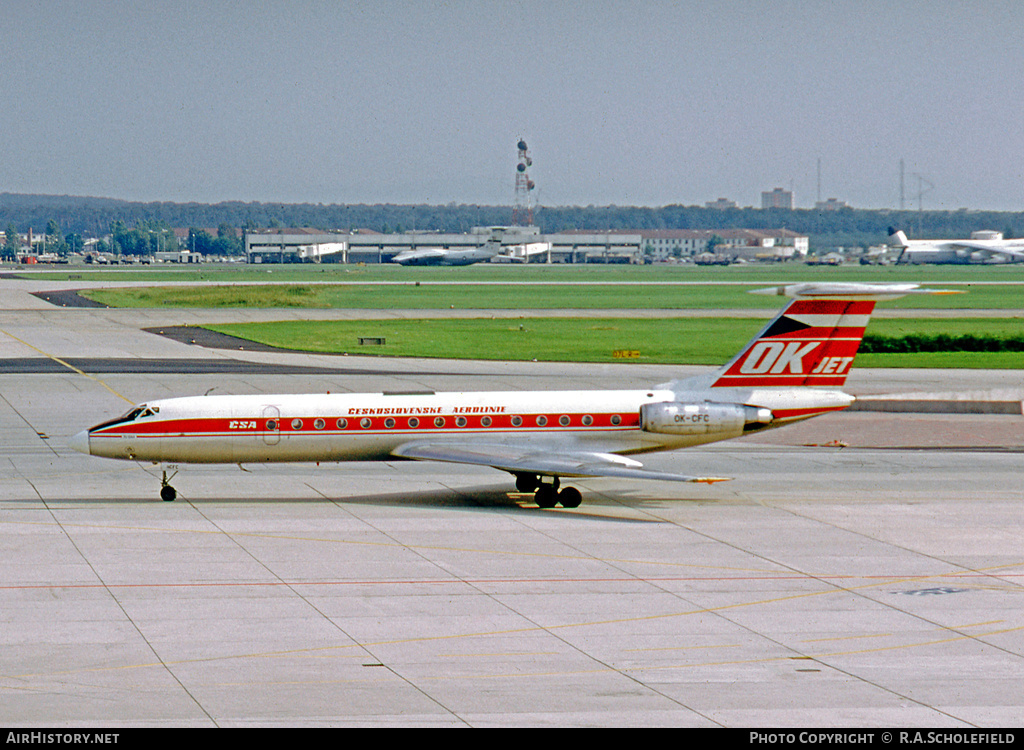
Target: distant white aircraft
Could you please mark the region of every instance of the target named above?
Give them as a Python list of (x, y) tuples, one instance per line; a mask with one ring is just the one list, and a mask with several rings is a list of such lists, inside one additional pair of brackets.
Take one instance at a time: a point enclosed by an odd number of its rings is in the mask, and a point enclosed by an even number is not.
[(503, 250), (498, 259), (511, 262), (528, 262), (531, 257), (548, 253), (552, 248), (552, 243), (548, 242), (535, 242), (531, 243), (524, 243), (504, 246)]
[[(576, 488), (559, 486), (562, 477), (613, 477), (711, 483), (725, 479), (649, 470), (632, 455), (695, 446), (781, 426), (850, 406), (855, 398), (841, 391), (876, 302), (914, 293), (941, 293), (912, 285), (802, 283), (759, 291), (791, 297), (792, 301), (729, 362), (714, 372), (641, 390), (611, 391), (403, 393), (205, 396), (152, 401), (138, 405), (123, 416), (87, 429), (73, 438), (70, 446), (89, 455), (159, 464), (194, 463), (232, 463), (427, 460), (488, 466), (513, 474), (518, 491), (532, 492), (539, 507), (577, 507), (583, 498)], [(164, 468), (160, 497), (172, 501), (177, 495)]]
[(404, 266), (464, 266), (489, 261), (502, 251), (501, 239), (491, 238), (481, 246), (465, 249), (437, 248), (419, 248), (400, 251), (391, 261)]
[(890, 227), (889, 232), (889, 245), (901, 249), (898, 263), (954, 263), (959, 264), (1024, 262), (1024, 239), (1004, 240), (1002, 233), (987, 230), (973, 232), (969, 239), (908, 240), (904, 232)]

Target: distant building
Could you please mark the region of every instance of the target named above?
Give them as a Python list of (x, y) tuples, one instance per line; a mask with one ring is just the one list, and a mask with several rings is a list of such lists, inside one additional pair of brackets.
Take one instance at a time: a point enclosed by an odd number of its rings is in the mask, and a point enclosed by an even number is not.
[(784, 229), (752, 230), (748, 229), (703, 230), (637, 230), (644, 255), (651, 260), (660, 261), (676, 258), (691, 258), (707, 253), (711, 246), (716, 254), (748, 260), (763, 259), (777, 260), (806, 255), (809, 248), (808, 236)]
[[(252, 263), (308, 262), (389, 263), (399, 252), (421, 248), (465, 249), (480, 246), (491, 238), (499, 238), (505, 250), (492, 262), (599, 263), (641, 263), (645, 261), (690, 258), (709, 252), (710, 245), (724, 258), (764, 259), (777, 260), (807, 254), (809, 237), (784, 229), (753, 230), (745, 229), (698, 230), (579, 230), (543, 235), (537, 227), (477, 227), (465, 234), (422, 232), (383, 234), (362, 230), (355, 232), (325, 232), (321, 230), (296, 228), (245, 232), (246, 259)], [(517, 255), (518, 250), (539, 244), (548, 245), (544, 252), (524, 257)]]
[(185, 264), (202, 263), (204, 259), (201, 253), (192, 252), (188, 250), (179, 250), (175, 251), (157, 251), (152, 254), (152, 259), (159, 263), (181, 263)]
[(640, 242), (644, 255), (652, 260), (666, 260), (672, 258), (683, 258), (698, 255), (706, 251), (710, 239), (713, 233), (706, 230), (637, 230), (640, 237)]
[[(642, 261), (639, 232), (603, 232), (592, 230), (541, 235), (538, 227), (511, 226), (507, 227), (474, 227), (470, 233), (415, 232), (384, 234), (363, 230), (352, 232), (325, 232), (314, 229), (295, 228), (246, 232), (245, 238), (246, 257), (249, 263), (273, 263), (313, 261), (351, 263), (389, 263), (402, 251), (431, 248), (464, 249), (479, 247), (492, 238), (500, 239), (504, 250), (493, 262), (514, 261), (564, 263), (632, 263)], [(526, 256), (527, 248), (536, 248), (539, 244), (548, 245), (544, 252)], [(321, 250), (327, 247), (333, 248), (330, 254)]]
[(845, 208), (849, 208), (849, 205), (844, 201), (840, 201), (834, 198), (830, 198), (825, 201), (817, 201), (815, 204), (815, 209), (821, 211), (836, 211)]
[(737, 208), (735, 201), (729, 200), (723, 197), (724, 198), (719, 198), (715, 201), (705, 203), (705, 207), (711, 209), (717, 209), (721, 210), (728, 209)]
[(747, 260), (782, 260), (806, 256), (809, 249), (809, 237), (786, 229), (730, 229), (715, 232), (723, 241), (715, 247), (716, 254), (726, 255)]
[(761, 192), (762, 209), (771, 208), (793, 209), (793, 195), (791, 191), (787, 191), (777, 187), (769, 192)]

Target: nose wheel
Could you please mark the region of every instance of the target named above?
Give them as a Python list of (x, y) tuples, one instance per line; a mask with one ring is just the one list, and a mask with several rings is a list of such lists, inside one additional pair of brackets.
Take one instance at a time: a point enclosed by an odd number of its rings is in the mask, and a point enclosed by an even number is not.
[(170, 485), (170, 481), (177, 473), (176, 471), (169, 476), (166, 470), (162, 471), (160, 496), (163, 501), (167, 502), (171, 502), (175, 500), (177, 496), (177, 493), (174, 487)]

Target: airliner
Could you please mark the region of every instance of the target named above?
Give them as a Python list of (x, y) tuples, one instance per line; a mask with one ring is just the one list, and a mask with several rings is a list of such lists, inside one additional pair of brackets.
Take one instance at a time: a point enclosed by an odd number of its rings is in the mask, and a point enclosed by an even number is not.
[(1024, 239), (1006, 240), (1000, 232), (985, 230), (973, 232), (970, 239), (909, 240), (904, 232), (890, 226), (888, 242), (890, 246), (902, 249), (897, 263), (935, 263), (950, 264), (1024, 262)]
[(642, 390), (498, 392), (387, 392), (363, 394), (219, 395), (163, 399), (139, 404), (122, 416), (80, 432), (70, 442), (77, 451), (96, 456), (163, 465), (160, 495), (167, 502), (177, 498), (168, 473), (177, 464), (424, 460), (493, 467), (513, 475), (518, 492), (531, 493), (540, 508), (578, 508), (583, 497), (577, 488), (561, 485), (562, 478), (605, 477), (702, 483), (725, 481), (726, 477), (692, 475), (648, 469), (635, 456), (711, 443), (779, 427), (846, 408), (855, 400), (842, 390), (876, 301), (920, 293), (945, 293), (908, 284), (799, 283), (757, 291), (790, 298), (784, 309), (726, 364), (711, 372)]
[(492, 237), (481, 246), (469, 248), (415, 248), (401, 251), (392, 258), (392, 262), (405, 266), (464, 266), (489, 261), (499, 254), (502, 250), (501, 239)]

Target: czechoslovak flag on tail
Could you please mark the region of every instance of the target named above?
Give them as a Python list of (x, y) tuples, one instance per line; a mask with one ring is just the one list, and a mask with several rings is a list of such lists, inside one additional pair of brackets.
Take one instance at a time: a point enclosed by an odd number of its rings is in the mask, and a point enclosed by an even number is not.
[(843, 386), (875, 305), (875, 301), (853, 301), (814, 299), (796, 299), (728, 365), (713, 387), (816, 386)]
[(786, 295), (794, 298), (742, 351), (720, 370), (712, 387), (747, 387), (842, 386), (853, 362), (877, 300), (897, 298), (912, 293), (952, 293), (945, 290), (919, 290), (916, 284), (883, 285), (875, 284), (820, 284), (808, 283), (761, 290), (753, 293)]

